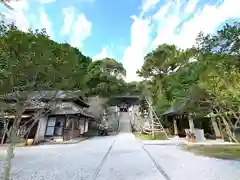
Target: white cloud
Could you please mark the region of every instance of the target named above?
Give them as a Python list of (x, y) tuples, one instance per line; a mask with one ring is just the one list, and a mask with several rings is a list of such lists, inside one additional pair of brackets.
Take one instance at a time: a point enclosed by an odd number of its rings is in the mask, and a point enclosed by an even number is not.
[(89, 36), (90, 36), (92, 24), (91, 22), (87, 20), (84, 14), (80, 14), (77, 18), (75, 22), (73, 23), (72, 32), (72, 33), (70, 37), (70, 44), (75, 47), (81, 48), (83, 45), (83, 41)]
[(27, 31), (29, 27), (29, 22), (27, 17), (23, 11), (28, 9), (28, 4), (26, 0), (21, 0), (23, 1), (12, 1), (9, 3), (8, 4), (15, 10), (7, 10), (7, 11), (2, 13), (3, 15), (2, 20), (3, 20), (7, 23), (12, 23), (14, 22), (17, 27), (23, 31)]
[(27, 0), (22, 0), (20, 1), (10, 1), (8, 4), (13, 8), (14, 8), (15, 11), (23, 10), (27, 10), (28, 8), (28, 4)]
[(128, 46), (124, 53), (122, 60), (123, 65), (127, 72), (126, 77), (126, 81), (130, 82), (131, 81), (139, 79), (136, 75), (136, 71), (141, 68), (141, 67), (143, 63), (143, 58), (145, 54), (146, 54), (148, 49), (148, 45), (150, 41), (150, 30), (149, 26), (150, 22), (148, 19), (144, 20), (139, 18), (135, 16), (132, 17), (134, 21), (131, 27), (131, 42), (130, 46)]
[(35, 28), (33, 29), (40, 28), (45, 28), (48, 34), (51, 38), (53, 38), (52, 25), (51, 21), (49, 20), (48, 16), (44, 10), (45, 9), (41, 9), (40, 13), (41, 14), (37, 16), (39, 17), (38, 19), (36, 14), (34, 14), (26, 12), (28, 9), (28, 3), (26, 0), (22, 0), (20, 1), (11, 1), (11, 3), (9, 3), (10, 6), (14, 8), (14, 10), (7, 10), (7, 12), (3, 13), (5, 16), (4, 21), (8, 23), (14, 22), (16, 26), (20, 29), (24, 31), (26, 31), (30, 28)]
[[(184, 22), (183, 21), (187, 14), (194, 12), (198, 3), (198, 0), (189, 0), (187, 4), (184, 8), (183, 12), (180, 11), (183, 4), (184, 0), (173, 0), (167, 2), (161, 6), (157, 12), (149, 17), (153, 17), (152, 20), (153, 23), (158, 26), (157, 31), (157, 35), (151, 43), (150, 38), (150, 33), (157, 30), (151, 28), (149, 24), (149, 20), (143, 19), (142, 16), (138, 17), (135, 17), (134, 21), (131, 27), (131, 44), (126, 49), (122, 60), (123, 64), (127, 71), (127, 81), (138, 80), (139, 78), (135, 73), (137, 69), (141, 68), (143, 63), (143, 59), (147, 52), (152, 48), (164, 43), (174, 44), (181, 48), (188, 48), (194, 45), (196, 37), (201, 30), (205, 33), (213, 33), (220, 24), (229, 19), (233, 18), (240, 19), (240, 13), (239, 9), (240, 5), (240, 0), (223, 0), (221, 4), (212, 5), (206, 4), (194, 14), (192, 18)], [(145, 11), (152, 9), (147, 7), (153, 7), (156, 5), (153, 3), (154, 5), (150, 6), (145, 5)], [(182, 22), (182, 27), (178, 33), (175, 33), (177, 29)], [(152, 2), (157, 2), (153, 0)]]
[[(181, 3), (182, 2), (178, 1), (177, 2), (171, 1), (160, 8), (159, 11), (156, 12), (153, 17), (154, 19), (158, 25), (158, 32), (156, 37), (153, 41), (151, 45), (154, 48), (160, 44), (160, 42), (164, 43), (175, 44), (175, 30), (181, 21), (180, 14), (179, 15), (180, 11)], [(171, 8), (173, 12), (170, 13), (169, 9)]]
[(199, 1), (200, 0), (189, 0), (188, 4), (187, 5), (184, 10), (185, 13), (192, 13), (195, 9)]
[(41, 2), (39, 3), (46, 4), (56, 2), (56, 0), (38, 0)]
[(175, 44), (182, 48), (188, 48), (192, 46), (195, 42), (195, 40), (199, 32), (201, 31), (205, 33), (213, 33), (220, 24), (227, 20), (231, 18), (240, 18), (240, 13), (239, 9), (240, 5), (240, 1), (236, 0), (229, 1), (225, 0), (221, 5), (217, 7), (214, 5), (210, 5), (206, 4), (202, 9), (197, 11), (192, 18), (184, 23), (182, 28), (179, 34), (175, 34), (176, 27), (180, 24), (182, 20), (180, 17), (177, 8), (172, 15), (167, 17), (168, 18), (159, 19), (159, 22), (166, 22), (166, 26), (162, 29), (161, 25), (157, 36), (153, 43), (154, 46), (164, 43), (168, 43)]
[(153, 20), (157, 20), (162, 19), (168, 14), (169, 8), (171, 6), (171, 2), (167, 3), (160, 7), (160, 8), (153, 16)]
[(64, 23), (61, 33), (64, 35), (69, 34), (71, 29), (72, 25), (75, 15), (75, 11), (74, 7), (70, 7), (68, 8), (64, 8), (62, 12), (63, 12), (64, 19)]
[(103, 59), (107, 57), (110, 58), (114, 58), (113, 54), (112, 53), (109, 49), (110, 48), (104, 47), (100, 53), (92, 57), (93, 60), (99, 60)]
[(30, 26), (29, 27), (29, 22), (27, 18), (23, 12), (24, 11), (16, 11), (14, 12), (8, 13), (4, 13), (3, 12), (4, 16), (3, 20), (7, 23), (9, 24), (14, 22), (17, 27), (23, 31), (25, 31), (26, 32)]
[(69, 8), (64, 8), (62, 12), (63, 12), (64, 20), (64, 24), (62, 29), (61, 32), (62, 35), (70, 35), (69, 42), (72, 46), (79, 48), (83, 47), (83, 43), (86, 38), (90, 36), (92, 25), (92, 23), (88, 20), (87, 19), (84, 14), (81, 14), (75, 18), (75, 8), (73, 7), (67, 7)]
[(145, 13), (147, 12), (156, 6), (160, 1), (161, 0), (143, 0), (142, 9), (142, 11), (140, 17)]
[(27, 18), (25, 14), (21, 11), (18, 12), (17, 11), (15, 16), (17, 20), (16, 21), (16, 26), (18, 26), (21, 30), (26, 31), (30, 28), (28, 19)]
[(40, 13), (40, 16), (41, 28), (45, 28), (48, 35), (53, 39), (52, 24), (53, 23), (49, 20), (48, 16), (44, 10), (43, 8)]

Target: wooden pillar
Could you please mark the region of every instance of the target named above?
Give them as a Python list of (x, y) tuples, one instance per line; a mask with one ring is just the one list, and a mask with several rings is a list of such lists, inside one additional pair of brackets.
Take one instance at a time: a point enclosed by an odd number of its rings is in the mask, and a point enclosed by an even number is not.
[(88, 119), (85, 119), (85, 127), (84, 132), (88, 132)]
[(189, 118), (189, 126), (192, 133), (196, 132), (195, 131), (193, 119)]
[(221, 136), (221, 134), (217, 123), (215, 117), (211, 116), (211, 120), (213, 128), (215, 133), (216, 139), (222, 139)]
[(174, 131), (174, 135), (177, 136), (178, 136), (178, 130), (177, 123), (176, 119), (173, 119)]
[(152, 130), (152, 139), (156, 138), (155, 137), (155, 135), (154, 128), (155, 128), (154, 125), (154, 119), (153, 115), (152, 102), (150, 98), (149, 100), (149, 113), (151, 121), (151, 124), (152, 128), (151, 126)]
[(188, 118), (189, 122), (189, 125), (191, 133), (195, 134), (195, 131), (193, 119), (191, 115), (191, 113)]
[(134, 125), (135, 121), (135, 107), (133, 105), (132, 112), (132, 125)]
[(44, 139), (46, 128), (47, 121), (47, 117), (40, 117), (39, 120), (37, 129), (35, 135), (34, 139), (34, 143), (38, 143), (39, 141)]
[(74, 134), (75, 126), (75, 118), (74, 118), (69, 119), (72, 121), (72, 127), (71, 134), (71, 138), (74, 138)]
[(84, 133), (84, 129), (85, 123), (84, 125), (85, 121), (83, 117), (80, 117), (79, 125), (80, 131), (80, 135), (83, 135)]

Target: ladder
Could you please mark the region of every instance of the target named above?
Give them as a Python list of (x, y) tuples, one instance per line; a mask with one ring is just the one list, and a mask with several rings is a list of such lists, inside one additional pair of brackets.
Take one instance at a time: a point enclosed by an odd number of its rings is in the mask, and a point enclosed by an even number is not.
[(144, 126), (144, 124), (141, 125), (141, 129), (144, 133), (151, 134), (152, 134), (153, 139), (154, 137), (156, 132), (163, 132), (166, 138), (169, 139), (169, 137), (164, 128), (161, 122), (161, 121), (154, 110), (152, 106), (151, 100), (148, 100), (146, 97), (145, 99), (147, 103), (149, 108), (148, 109), (148, 117), (147, 122), (145, 119), (145, 122), (144, 121), (140, 121), (143, 122), (149, 124), (149, 126), (148, 127)]

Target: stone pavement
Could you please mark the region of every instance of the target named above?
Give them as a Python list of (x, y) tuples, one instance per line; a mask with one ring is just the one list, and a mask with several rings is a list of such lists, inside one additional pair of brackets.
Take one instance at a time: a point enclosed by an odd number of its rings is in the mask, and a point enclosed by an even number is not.
[(129, 133), (120, 133), (117, 137), (110, 151), (97, 176), (96, 180), (165, 180), (165, 179), (148, 155), (144, 150), (141, 145), (135, 138), (133, 134)]
[[(173, 144), (166, 144), (156, 145), (139, 141), (129, 132), (126, 120), (121, 120), (122, 124), (120, 128), (122, 132), (115, 136), (97, 137), (75, 144), (55, 145), (50, 145), (27, 147), (20, 147), (16, 148), (12, 171), (12, 179), (17, 180), (240, 180), (240, 161), (235, 161), (219, 160), (211, 158), (196, 156), (188, 152), (180, 150), (179, 147)], [(0, 161), (1, 170), (4, 162)], [(4, 153), (0, 150), (0, 156)], [(126, 114), (121, 117), (127, 118)]]

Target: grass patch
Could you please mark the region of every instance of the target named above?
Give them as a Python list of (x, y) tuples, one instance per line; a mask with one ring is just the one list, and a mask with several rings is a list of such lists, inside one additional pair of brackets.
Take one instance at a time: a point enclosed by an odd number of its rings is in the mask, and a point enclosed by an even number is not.
[(240, 145), (203, 145), (194, 145), (192, 146), (183, 146), (183, 149), (187, 151), (191, 152), (197, 155), (199, 155), (211, 157), (223, 159), (225, 159), (240, 160)]
[(146, 134), (138, 133), (134, 133), (134, 134), (138, 139), (143, 140), (166, 140), (167, 139), (164, 133), (156, 133), (153, 139), (152, 134)]

